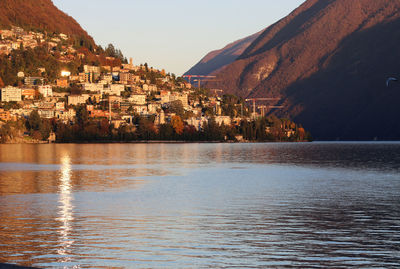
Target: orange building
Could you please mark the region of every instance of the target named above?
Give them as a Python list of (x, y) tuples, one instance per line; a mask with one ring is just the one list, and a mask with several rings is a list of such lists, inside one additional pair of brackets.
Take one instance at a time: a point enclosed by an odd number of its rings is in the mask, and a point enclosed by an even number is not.
[(0, 120), (4, 121), (6, 122), (11, 121), (15, 118), (13, 116), (12, 118), (10, 111), (5, 111), (4, 109), (0, 109)]
[(32, 100), (36, 98), (38, 96), (38, 92), (34, 89), (22, 89), (22, 97), (23, 95), (24, 99), (28, 99)]
[[(88, 111), (89, 117), (94, 118), (109, 118), (109, 111), (106, 111), (95, 109)], [(112, 112), (111, 114), (113, 118), (114, 116), (115, 118), (116, 114)]]
[(66, 88), (70, 85), (68, 83), (68, 79), (62, 78), (64, 79), (57, 79), (57, 83), (56, 81), (58, 87)]

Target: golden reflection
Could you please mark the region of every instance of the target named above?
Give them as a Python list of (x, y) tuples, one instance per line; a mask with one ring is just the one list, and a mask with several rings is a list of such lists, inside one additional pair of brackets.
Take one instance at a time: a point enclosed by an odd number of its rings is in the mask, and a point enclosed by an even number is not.
[(59, 200), (59, 215), (58, 220), (62, 223), (59, 230), (60, 236), (59, 241), (60, 243), (60, 247), (57, 251), (59, 255), (63, 256), (59, 262), (69, 262), (68, 251), (71, 246), (74, 242), (71, 238), (70, 235), (72, 229), (71, 224), (73, 220), (73, 207), (72, 202), (73, 198), (72, 194), (71, 175), (71, 160), (69, 155), (66, 152), (61, 158), (60, 182), (59, 189), (60, 193)]

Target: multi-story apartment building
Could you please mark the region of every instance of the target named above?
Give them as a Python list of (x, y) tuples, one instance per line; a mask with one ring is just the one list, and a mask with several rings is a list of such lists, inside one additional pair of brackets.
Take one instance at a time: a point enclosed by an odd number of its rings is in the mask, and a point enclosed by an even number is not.
[(22, 100), (22, 90), (19, 88), (10, 86), (4, 87), (6, 88), (1, 89), (1, 101), (4, 102), (12, 102), (10, 101), (19, 102)]
[(44, 83), (44, 79), (41, 77), (26, 77), (25, 80), (25, 84), (30, 86), (39, 85)]
[(29, 88), (24, 88), (26, 89), (22, 89), (22, 95), (24, 98), (24, 100), (31, 100), (35, 99), (37, 95), (37, 91), (35, 89)]
[(82, 83), (83, 90), (86, 91), (97, 93), (99, 93), (103, 92), (104, 88), (104, 85), (99, 83), (84, 83), (83, 85)]
[(131, 84), (136, 83), (140, 81), (140, 76), (138, 76), (128, 72), (124, 72), (126, 73), (120, 73), (120, 83), (123, 84)]
[(146, 95), (142, 94), (133, 94), (135, 95), (131, 95), (128, 99), (129, 102), (136, 105), (145, 105), (146, 103)]
[(100, 73), (100, 67), (87, 65), (84, 65), (84, 72), (87, 73)]
[(75, 105), (82, 104), (87, 103), (85, 102), (89, 99), (89, 95), (71, 95), (69, 96), (68, 97), (68, 105)]
[(125, 86), (120, 84), (110, 84), (109, 87), (106, 88), (105, 87), (103, 92), (106, 94), (120, 96), (123, 91), (125, 91)]
[(0, 120), (3, 121), (7, 122), (13, 120), (13, 118), (10, 112), (11, 111), (7, 111), (3, 109), (0, 109)]
[(38, 89), (39, 93), (43, 95), (43, 97), (52, 97), (53, 95), (52, 86), (48, 85), (41, 85), (43, 86), (39, 86)]

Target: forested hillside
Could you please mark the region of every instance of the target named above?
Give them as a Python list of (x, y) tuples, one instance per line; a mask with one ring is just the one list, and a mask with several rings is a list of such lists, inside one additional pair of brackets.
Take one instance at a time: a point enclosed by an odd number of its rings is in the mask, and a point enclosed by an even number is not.
[(92, 37), (71, 17), (60, 10), (53, 4), (51, 0), (0, 0), (0, 28), (10, 27), (13, 25), (27, 29), (51, 32), (63, 33), (73, 37), (77, 43), (90, 49), (95, 48), (95, 43)]

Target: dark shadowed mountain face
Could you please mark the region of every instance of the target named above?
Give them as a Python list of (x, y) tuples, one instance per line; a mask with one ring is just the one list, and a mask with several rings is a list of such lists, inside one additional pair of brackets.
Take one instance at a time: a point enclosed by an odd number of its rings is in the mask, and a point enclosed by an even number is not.
[(81, 27), (74, 19), (58, 9), (52, 2), (51, 0), (0, 0), (0, 27), (19, 26), (28, 29), (43, 30), (49, 32), (63, 33), (74, 37), (82, 42), (86, 46), (94, 45), (93, 39)]
[(236, 61), (226, 67), (218, 73), (219, 87), (225, 90), (242, 96), (263, 97), (282, 97), (281, 103), (285, 108), (279, 112), (280, 116), (287, 116), (304, 125), (318, 139), (400, 139), (400, 83), (392, 83), (388, 89), (384, 83), (389, 76), (400, 77), (400, 0), (308, 0), (291, 14), (265, 30), (246, 50)]
[(210, 52), (193, 67), (184, 74), (186, 75), (209, 75), (219, 70), (225, 66), (235, 61), (246, 49), (263, 31), (260, 32), (234, 42), (228, 45), (222, 49)]

